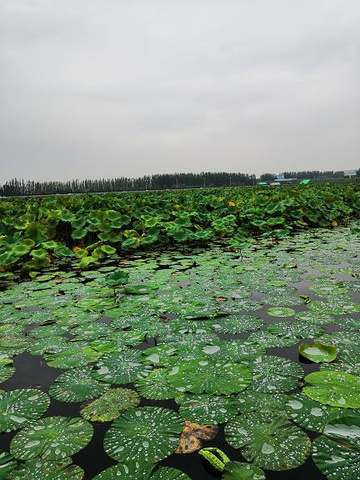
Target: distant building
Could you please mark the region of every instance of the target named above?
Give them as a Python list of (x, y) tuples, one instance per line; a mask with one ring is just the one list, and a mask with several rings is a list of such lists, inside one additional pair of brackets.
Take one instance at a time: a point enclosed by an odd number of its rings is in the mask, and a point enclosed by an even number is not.
[(356, 170), (344, 170), (344, 177), (350, 178), (354, 176), (356, 176)]

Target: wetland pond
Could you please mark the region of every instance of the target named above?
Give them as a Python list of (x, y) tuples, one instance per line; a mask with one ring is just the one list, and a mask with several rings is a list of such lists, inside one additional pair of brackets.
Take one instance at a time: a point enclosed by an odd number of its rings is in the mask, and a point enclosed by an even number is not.
[[(245, 252), (227, 251), (220, 247), (139, 255), (102, 264), (99, 268), (81, 271), (61, 264), (50, 267), (31, 281), (2, 283), (0, 297), (0, 479), (97, 479), (210, 480), (214, 479), (319, 480), (358, 480), (360, 476), (360, 237), (350, 226), (331, 230), (320, 229), (304, 232), (270, 245), (262, 241)], [(198, 450), (217, 446), (226, 456), (224, 471), (215, 468)], [(125, 280), (113, 289), (109, 280), (120, 272)]]

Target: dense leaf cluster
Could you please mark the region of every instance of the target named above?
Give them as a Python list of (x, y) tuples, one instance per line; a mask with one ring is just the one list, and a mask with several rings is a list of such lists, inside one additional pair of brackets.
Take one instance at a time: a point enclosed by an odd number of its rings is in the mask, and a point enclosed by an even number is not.
[(20, 263), (25, 270), (35, 270), (47, 265), (55, 258), (69, 257), (79, 261), (80, 268), (84, 268), (104, 258), (126, 250), (145, 249), (177, 243), (196, 245), (203, 245), (220, 240), (231, 241), (233, 247), (242, 248), (252, 235), (261, 235), (273, 238), (283, 238), (295, 230), (313, 227), (336, 227), (338, 223), (346, 221), (360, 214), (360, 185), (355, 183), (308, 186), (289, 186), (272, 189), (262, 188), (204, 189), (200, 191), (156, 192), (39, 197), (32, 197), (0, 200), (0, 268), (7, 269)]

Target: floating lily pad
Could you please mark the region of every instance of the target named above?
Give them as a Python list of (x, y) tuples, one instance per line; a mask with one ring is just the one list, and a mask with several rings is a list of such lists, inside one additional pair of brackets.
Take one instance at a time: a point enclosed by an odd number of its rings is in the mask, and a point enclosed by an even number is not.
[(105, 470), (95, 477), (94, 480), (139, 480), (140, 478), (144, 480), (191, 480), (186, 474), (175, 468), (158, 466), (145, 468), (136, 468), (135, 464), (128, 465), (122, 464), (118, 464)]
[(215, 424), (227, 422), (229, 419), (234, 417), (239, 411), (240, 406), (238, 401), (232, 397), (209, 395), (204, 394), (198, 395), (187, 394), (179, 399), (176, 399), (177, 403), (180, 403), (180, 407), (179, 412), (183, 418), (202, 424)]
[(215, 362), (204, 360), (193, 360), (186, 363), (173, 367), (169, 373), (169, 382), (179, 391), (187, 391), (198, 394), (203, 393), (216, 394), (220, 395), (223, 394), (227, 395), (242, 391), (250, 385), (252, 378), (251, 372), (247, 366), (235, 363), (221, 361)]
[(322, 362), (331, 362), (336, 359), (337, 353), (337, 349), (334, 345), (325, 344), (321, 342), (314, 342), (313, 344), (301, 343), (299, 346), (299, 351), (300, 355), (312, 361), (317, 363)]
[(140, 401), (140, 398), (136, 391), (126, 388), (115, 388), (106, 391), (102, 396), (92, 401), (81, 408), (80, 413), (85, 419), (94, 422), (108, 422), (117, 418), (125, 411), (138, 405)]
[(11, 442), (10, 449), (11, 454), (15, 457), (21, 460), (31, 460), (40, 457), (44, 460), (62, 460), (76, 453), (85, 447), (91, 440), (93, 433), (93, 427), (86, 421), (81, 418), (69, 418), (61, 416), (54, 416), (38, 420), (27, 426), (15, 435)]
[(324, 427), (329, 421), (345, 414), (343, 409), (342, 409), (322, 404), (308, 397), (302, 393), (297, 393), (287, 397), (286, 401), (283, 405), (287, 413), (293, 421), (302, 427), (312, 431), (323, 432)]
[(266, 393), (254, 391), (246, 390), (238, 394), (236, 398), (238, 403), (240, 412), (243, 413), (248, 413), (253, 411), (265, 413), (266, 412), (271, 413), (275, 413), (279, 415), (284, 415), (284, 405), (286, 400), (288, 396), (282, 393)]
[(85, 366), (85, 367), (75, 368), (65, 372), (59, 376), (49, 390), (49, 395), (58, 400), (64, 402), (80, 402), (94, 398), (104, 393), (110, 386), (97, 380), (91, 375), (92, 366)]
[(314, 440), (312, 456), (314, 462), (320, 471), (330, 480), (358, 480), (360, 477), (360, 449), (351, 445), (342, 444), (332, 440), (324, 436), (320, 436)]
[(5, 451), (1, 450), (0, 451), (0, 480), (2, 480), (6, 478), (10, 478), (8, 476), (12, 470), (13, 471), (16, 468), (18, 463), (14, 457), (9, 453)]
[(285, 392), (296, 388), (298, 380), (303, 377), (303, 369), (295, 362), (281, 357), (268, 355), (268, 356), (259, 357), (252, 365), (253, 381), (250, 389), (260, 392), (270, 393), (281, 392)]
[(13, 365), (13, 360), (4, 355), (0, 355), (0, 383), (4, 382), (10, 378), (15, 374), (15, 368)]
[(80, 480), (84, 479), (84, 471), (79, 466), (72, 464), (72, 461), (69, 457), (63, 460), (53, 461), (44, 461), (40, 459), (36, 459), (28, 462), (12, 472), (7, 478), (7, 480), (65, 480), (69, 479)]
[(252, 414), (242, 415), (230, 421), (225, 428), (225, 437), (227, 442), (234, 448), (242, 448), (241, 452), (245, 459), (262, 468), (270, 470), (286, 470), (298, 467), (305, 462), (310, 453), (311, 447), (311, 442), (307, 435), (301, 430), (282, 417), (265, 413), (254, 413)]
[(142, 396), (148, 399), (157, 400), (164, 400), (174, 398), (177, 392), (174, 386), (170, 384), (169, 379), (169, 369), (156, 368), (148, 376), (137, 381), (136, 386), (137, 389)]
[(9, 432), (21, 428), (28, 423), (41, 417), (48, 408), (50, 404), (50, 397), (45, 393), (35, 389), (21, 389), (0, 393), (0, 432)]
[(60, 368), (64, 369), (73, 368), (86, 365), (93, 362), (97, 361), (101, 357), (100, 353), (83, 344), (79, 345), (75, 345), (64, 349), (57, 353), (45, 353), (44, 357), (48, 365), (54, 368)]
[(145, 377), (152, 371), (151, 367), (142, 363), (141, 360), (141, 351), (137, 350), (131, 350), (127, 350), (116, 354), (106, 354), (98, 361), (92, 374), (95, 378), (104, 382), (112, 384), (123, 384), (133, 382)]
[(249, 315), (230, 315), (230, 316), (222, 318), (217, 319), (216, 322), (212, 323), (213, 330), (219, 333), (232, 334), (237, 334), (245, 332), (250, 332), (255, 331), (263, 327), (265, 323), (261, 318), (255, 316)]
[(346, 411), (342, 416), (338, 416), (338, 418), (330, 420), (325, 427), (323, 433), (327, 436), (336, 441), (342, 444), (350, 445), (355, 447), (360, 450), (360, 418), (357, 413), (349, 414)]
[(278, 306), (280, 307), (272, 307), (267, 309), (267, 314), (271, 316), (278, 317), (287, 317), (294, 316), (296, 311), (290, 308), (284, 307)]
[(342, 372), (334, 371), (325, 371), (313, 372), (305, 377), (305, 384), (303, 391), (307, 396), (321, 403), (344, 408), (360, 408), (360, 377)]
[(118, 419), (114, 421), (111, 427), (105, 435), (104, 442), (104, 448), (107, 454), (112, 458), (124, 463), (131, 461), (135, 461), (142, 465), (151, 462), (156, 462), (168, 456), (177, 448), (179, 441), (179, 437), (183, 429), (184, 424), (180, 416), (175, 412), (171, 410), (159, 407), (142, 407), (126, 412)]
[(265, 480), (265, 474), (262, 469), (254, 465), (232, 461), (227, 463), (226, 462), (223, 472), (222, 476), (222, 480)]

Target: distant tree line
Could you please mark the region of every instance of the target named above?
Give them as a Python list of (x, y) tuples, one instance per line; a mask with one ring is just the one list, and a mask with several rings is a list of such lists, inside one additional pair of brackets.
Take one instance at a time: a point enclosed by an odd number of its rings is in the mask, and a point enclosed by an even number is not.
[[(62, 182), (58, 181), (50, 181), (40, 182), (19, 180), (15, 178), (0, 186), (0, 196), (48, 195), (53, 194), (82, 193), (109, 192), (151, 190), (197, 188), (250, 186), (255, 185), (257, 181), (273, 181), (277, 176), (272, 173), (265, 173), (258, 178), (254, 175), (239, 173), (217, 172), (203, 172), (201, 173), (182, 173), (149, 175), (136, 178), (119, 177), (114, 179), (84, 180), (74, 180)], [(304, 171), (302, 172), (284, 172), (285, 178), (312, 179), (330, 179), (343, 178), (343, 171)], [(356, 175), (360, 177), (360, 168)]]

